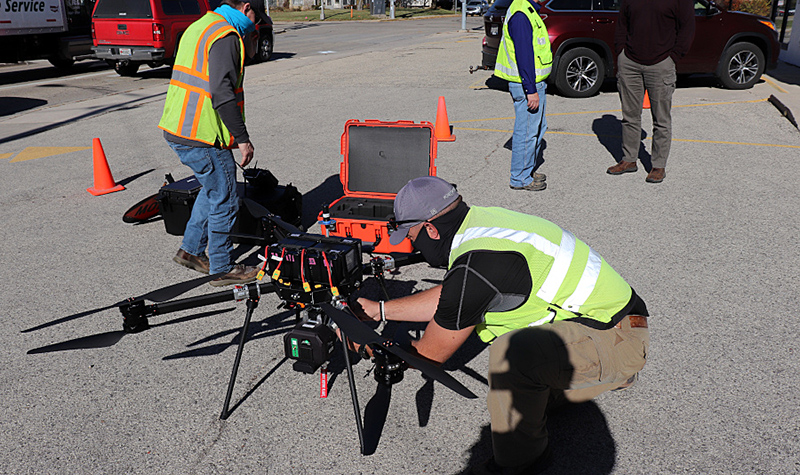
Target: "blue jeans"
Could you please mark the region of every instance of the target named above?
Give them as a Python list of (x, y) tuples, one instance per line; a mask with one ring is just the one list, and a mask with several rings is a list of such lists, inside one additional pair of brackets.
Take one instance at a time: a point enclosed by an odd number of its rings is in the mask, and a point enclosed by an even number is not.
[(515, 115), (514, 129), (512, 138), (511, 175), (510, 182), (511, 186), (520, 187), (528, 185), (533, 181), (533, 171), (542, 164), (543, 136), (548, 127), (545, 115), (546, 97), (546, 83), (542, 81), (536, 84), (540, 102), (538, 108), (534, 111), (528, 110), (527, 97), (521, 83), (509, 82), (509, 90), (514, 101)]
[(218, 232), (231, 233), (239, 207), (236, 183), (236, 164), (231, 150), (221, 150), (211, 147), (193, 147), (167, 141), (170, 147), (176, 152), (181, 162), (191, 169), (202, 187), (193, 205), (191, 216), (186, 226), (181, 247), (185, 252), (195, 256), (201, 255), (207, 250), (211, 274), (230, 271), (233, 266), (231, 254), (233, 249), (230, 236)]

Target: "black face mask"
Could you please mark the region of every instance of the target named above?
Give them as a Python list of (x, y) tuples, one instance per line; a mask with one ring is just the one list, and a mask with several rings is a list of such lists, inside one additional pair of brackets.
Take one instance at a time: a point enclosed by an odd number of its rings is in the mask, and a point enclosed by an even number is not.
[(469, 208), (466, 204), (462, 202), (453, 210), (440, 217), (430, 221), (438, 230), (440, 237), (438, 240), (431, 239), (428, 235), (427, 230), (423, 227), (418, 234), (413, 243), (413, 247), (420, 252), (428, 264), (434, 267), (441, 267), (446, 268), (448, 264), (451, 245), (454, 237), (459, 227), (465, 218)]

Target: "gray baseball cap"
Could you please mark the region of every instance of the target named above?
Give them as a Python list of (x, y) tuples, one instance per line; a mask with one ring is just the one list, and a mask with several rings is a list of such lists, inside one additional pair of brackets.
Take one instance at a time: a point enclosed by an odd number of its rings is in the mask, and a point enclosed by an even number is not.
[(391, 245), (397, 245), (405, 239), (410, 228), (425, 221), (429, 220), (455, 201), (460, 196), (453, 185), (436, 176), (424, 176), (410, 180), (398, 193), (394, 201), (394, 211), (397, 229), (392, 232), (389, 240)]

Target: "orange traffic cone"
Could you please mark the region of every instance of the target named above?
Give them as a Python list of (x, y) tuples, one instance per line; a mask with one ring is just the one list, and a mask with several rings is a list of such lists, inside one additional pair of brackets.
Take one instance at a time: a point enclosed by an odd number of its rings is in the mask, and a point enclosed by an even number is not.
[(104, 152), (99, 138), (93, 138), (93, 156), (94, 178), (94, 186), (86, 190), (94, 196), (103, 195), (109, 193), (124, 190), (124, 186), (116, 184), (113, 178)]
[(643, 103), (643, 108), (646, 109), (650, 109), (651, 105), (650, 104), (649, 96), (647, 90), (645, 92)]
[(452, 133), (448, 120), (444, 96), (439, 96), (438, 103), (434, 134), (438, 142), (451, 142), (456, 140), (456, 137)]

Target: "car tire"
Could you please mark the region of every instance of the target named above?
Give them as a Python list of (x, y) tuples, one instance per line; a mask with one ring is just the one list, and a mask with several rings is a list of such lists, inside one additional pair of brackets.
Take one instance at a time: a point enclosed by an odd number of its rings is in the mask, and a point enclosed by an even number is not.
[(72, 58), (66, 58), (60, 55), (54, 55), (50, 57), (49, 56), (48, 60), (53, 66), (59, 69), (67, 70), (73, 66), (76, 61)]
[(567, 51), (560, 58), (556, 69), (555, 86), (563, 96), (580, 98), (595, 95), (599, 90), (605, 78), (605, 66), (599, 55), (591, 49), (583, 47), (579, 47)]
[(259, 34), (258, 49), (254, 59), (259, 62), (266, 62), (272, 57), (274, 44), (273, 39), (274, 38), (272, 30), (264, 31)]
[(763, 52), (756, 45), (746, 42), (732, 44), (723, 54), (718, 67), (717, 76), (724, 87), (730, 89), (747, 89), (752, 87), (759, 80), (765, 69), (765, 58)]
[(126, 77), (134, 76), (137, 72), (141, 64), (137, 62), (121, 61), (116, 61), (114, 64), (114, 68), (117, 73), (121, 76)]

